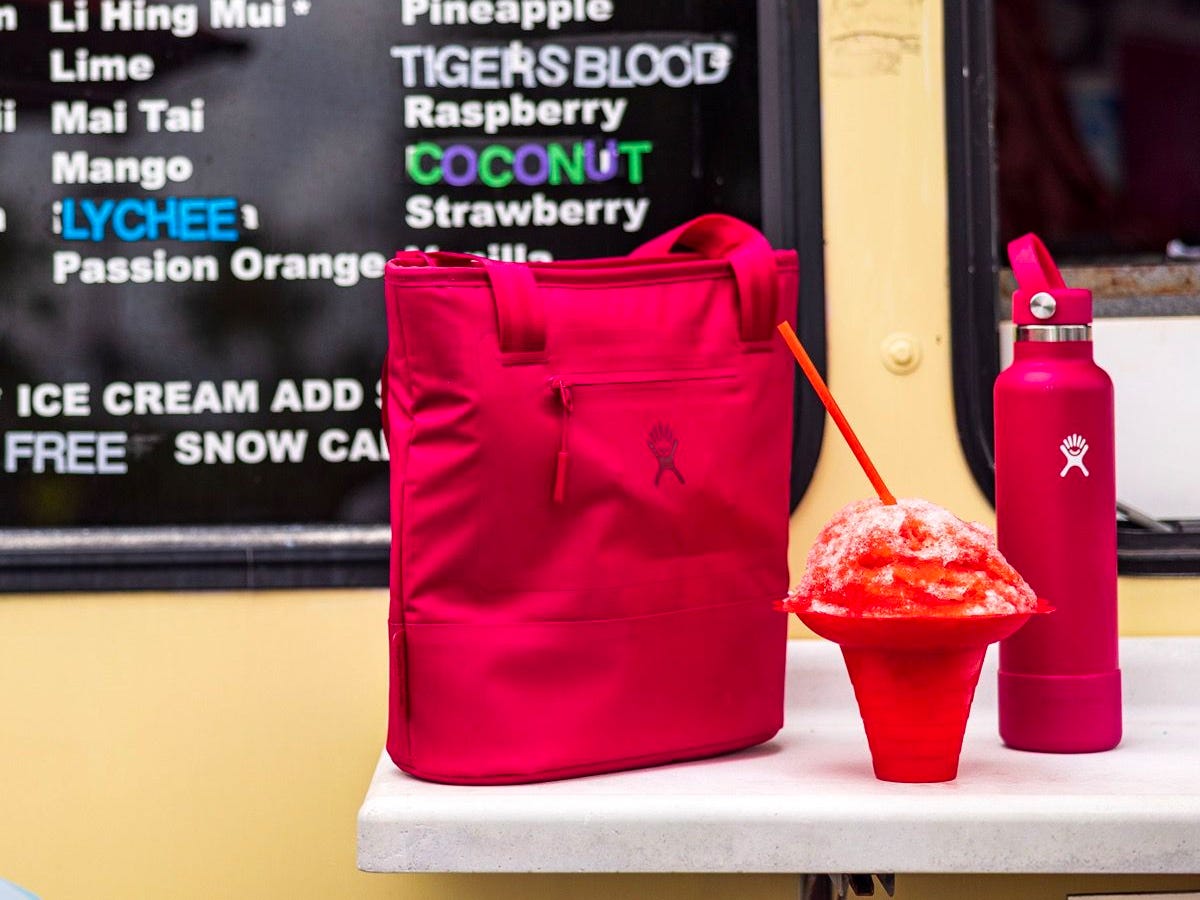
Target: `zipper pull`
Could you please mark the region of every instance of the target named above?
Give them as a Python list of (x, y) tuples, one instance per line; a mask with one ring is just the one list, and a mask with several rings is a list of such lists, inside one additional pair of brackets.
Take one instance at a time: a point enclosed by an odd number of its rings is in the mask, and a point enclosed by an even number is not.
[(570, 417), (573, 411), (573, 399), (570, 384), (561, 378), (553, 378), (550, 382), (551, 389), (556, 392), (562, 406), (562, 413), (560, 439), (560, 447), (557, 455), (556, 462), (553, 495), (554, 502), (563, 503), (565, 499), (567, 477), (569, 465), (568, 434)]

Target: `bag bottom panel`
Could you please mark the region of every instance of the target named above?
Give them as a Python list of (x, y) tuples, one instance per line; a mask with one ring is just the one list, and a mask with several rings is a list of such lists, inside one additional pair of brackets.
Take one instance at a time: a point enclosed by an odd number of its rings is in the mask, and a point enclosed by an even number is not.
[(498, 784), (549, 780), (692, 759), (740, 749), (770, 739), (782, 725), (787, 618), (762, 600), (643, 617), (598, 621), (491, 624), (408, 624), (402, 635), (394, 633), (393, 648), (402, 647), (407, 680), (401, 691), (407, 702), (392, 707), (391, 716), (406, 716), (407, 728), (392, 727), (388, 750), (399, 767), (421, 779), (462, 784)]

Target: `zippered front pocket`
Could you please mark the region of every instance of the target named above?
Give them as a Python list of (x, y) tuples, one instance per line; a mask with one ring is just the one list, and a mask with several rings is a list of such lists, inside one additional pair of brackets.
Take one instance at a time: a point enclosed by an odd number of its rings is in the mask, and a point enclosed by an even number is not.
[[(763, 400), (773, 396), (761, 378), (748, 376), (740, 359), (684, 368), (613, 368), (602, 372), (552, 367), (536, 373), (509, 370), (472, 424), (480, 438), (470, 466), (460, 477), (476, 472), (476, 504), (465, 517), (443, 518), (440, 530), (430, 529), (420, 550), (436, 560), (445, 550), (438, 536), (464, 522), (474, 536), (473, 551), (455, 574), (472, 585), (474, 619), (517, 615), (547, 621), (591, 619), (657, 614), (696, 605), (730, 603), (727, 575), (753, 568), (779, 566), (786, 577), (788, 410), (780, 417), (763, 412)], [(440, 490), (454, 492), (456, 481), (447, 478)], [(763, 603), (774, 599), (766, 589)]]
[[(733, 369), (708, 369), (671, 372), (631, 372), (595, 373), (551, 376), (547, 382), (550, 391), (560, 407), (561, 420), (559, 445), (555, 461), (551, 495), (555, 503), (567, 502), (567, 485), (571, 464), (570, 451), (570, 432), (578, 393), (582, 390), (585, 396), (598, 389), (624, 390), (661, 388), (672, 385), (699, 382), (733, 382), (737, 374)], [(665, 475), (673, 475), (681, 485), (687, 482), (676, 460), (679, 443), (670, 425), (665, 422), (656, 422), (647, 433), (646, 444), (659, 464), (653, 483), (658, 487)]]

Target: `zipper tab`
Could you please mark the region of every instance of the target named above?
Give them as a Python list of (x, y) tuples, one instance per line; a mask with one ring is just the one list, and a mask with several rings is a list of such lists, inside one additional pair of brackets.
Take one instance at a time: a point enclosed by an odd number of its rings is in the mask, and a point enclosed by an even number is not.
[(558, 377), (551, 379), (551, 388), (557, 392), (566, 413), (573, 413), (573, 406), (572, 385), (563, 379)]
[(568, 434), (570, 418), (573, 411), (573, 398), (570, 384), (562, 378), (553, 378), (550, 382), (551, 390), (556, 392), (562, 407), (560, 439), (560, 446), (556, 459), (555, 474), (553, 490), (553, 500), (557, 503), (565, 503), (566, 485), (569, 465)]

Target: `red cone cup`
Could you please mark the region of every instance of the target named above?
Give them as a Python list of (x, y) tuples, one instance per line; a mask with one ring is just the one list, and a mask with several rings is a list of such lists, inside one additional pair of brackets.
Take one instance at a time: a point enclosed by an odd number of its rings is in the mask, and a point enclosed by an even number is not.
[(852, 681), (871, 752), (875, 776), (881, 780), (899, 782), (940, 782), (956, 778), (964, 731), (987, 646), (962, 650), (918, 652), (888, 650), (870, 647), (842, 647), (842, 651)]
[(805, 612), (798, 615), (816, 633), (841, 645), (866, 732), (877, 779), (896, 782), (948, 782), (956, 777), (965, 728), (987, 645), (1010, 635), (1028, 620), (1031, 614), (942, 617), (857, 617)]

